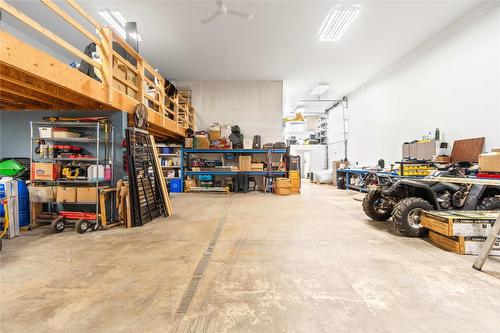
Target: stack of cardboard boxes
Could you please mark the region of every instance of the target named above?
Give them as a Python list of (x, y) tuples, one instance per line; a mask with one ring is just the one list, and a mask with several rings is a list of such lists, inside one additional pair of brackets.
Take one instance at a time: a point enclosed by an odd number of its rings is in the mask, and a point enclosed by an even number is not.
[(277, 195), (290, 195), (291, 193), (291, 184), (290, 179), (286, 178), (276, 178), (274, 184), (274, 193)]
[(275, 194), (280, 195), (300, 194), (300, 175), (299, 171), (289, 171), (289, 178), (276, 178), (274, 188), (275, 186)]
[[(478, 255), (484, 242), (489, 234), (498, 214), (497, 212), (479, 211), (432, 211), (432, 212), (422, 212), (421, 225), (430, 230), (429, 235), (430, 239), (433, 243), (450, 251), (460, 254)], [(500, 237), (498, 237), (489, 255), (500, 256)]]
[(300, 194), (301, 181), (300, 176), (300, 172), (298, 171), (289, 171), (289, 177), (291, 185), (291, 194)]

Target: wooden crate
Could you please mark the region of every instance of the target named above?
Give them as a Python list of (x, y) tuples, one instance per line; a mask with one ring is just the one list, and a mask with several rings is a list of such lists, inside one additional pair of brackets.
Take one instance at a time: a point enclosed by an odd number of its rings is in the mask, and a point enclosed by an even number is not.
[[(487, 237), (466, 237), (462, 236), (452, 237), (445, 236), (433, 231), (429, 231), (429, 236), (432, 243), (447, 250), (458, 254), (467, 255), (477, 255), (480, 253), (482, 245), (483, 245)], [(496, 256), (500, 256), (500, 237), (498, 237), (489, 255)]]
[(486, 237), (489, 235), (491, 228), (495, 222), (499, 212), (489, 211), (431, 211), (431, 212), (422, 212), (421, 222), (422, 226), (433, 231), (446, 236), (481, 236)]

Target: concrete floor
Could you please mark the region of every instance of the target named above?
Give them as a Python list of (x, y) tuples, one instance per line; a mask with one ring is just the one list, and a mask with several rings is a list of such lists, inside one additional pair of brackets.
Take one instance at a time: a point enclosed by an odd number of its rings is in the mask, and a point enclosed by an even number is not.
[[(425, 240), (401, 237), (386, 223), (374, 222), (366, 218), (352, 193), (337, 190), (331, 186), (306, 184), (300, 196), (282, 197), (257, 193), (232, 195), (212, 194), (182, 194), (174, 197), (175, 216), (131, 230), (116, 229), (79, 235), (72, 231), (54, 235), (40, 229), (4, 243), (1, 259), (0, 332), (8, 332), (406, 332), (500, 332), (500, 259), (489, 259), (482, 274), (470, 268), (475, 257), (457, 255), (437, 248)], [(204, 253), (211, 255), (190, 308), (184, 316), (175, 313)], [(213, 252), (205, 252), (214, 236)], [(219, 226), (220, 234), (213, 235)]]

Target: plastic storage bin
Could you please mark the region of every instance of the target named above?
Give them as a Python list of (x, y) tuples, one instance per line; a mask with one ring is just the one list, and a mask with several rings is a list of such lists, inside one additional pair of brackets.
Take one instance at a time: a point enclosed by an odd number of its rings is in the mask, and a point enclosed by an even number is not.
[(162, 147), (160, 148), (161, 150), (161, 154), (172, 154), (173, 152), (173, 148), (169, 147)]
[(170, 192), (175, 193), (180, 193), (181, 191), (181, 179), (170, 179), (169, 182)]

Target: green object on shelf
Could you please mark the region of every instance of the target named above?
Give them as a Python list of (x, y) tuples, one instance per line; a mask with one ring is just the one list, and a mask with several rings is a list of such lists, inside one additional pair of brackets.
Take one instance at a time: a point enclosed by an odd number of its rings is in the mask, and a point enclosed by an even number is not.
[(9, 177), (16, 177), (20, 175), (27, 169), (18, 162), (14, 160), (5, 160), (7, 161), (0, 162), (0, 176)]

